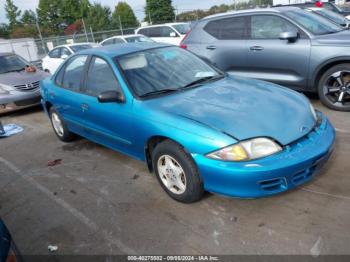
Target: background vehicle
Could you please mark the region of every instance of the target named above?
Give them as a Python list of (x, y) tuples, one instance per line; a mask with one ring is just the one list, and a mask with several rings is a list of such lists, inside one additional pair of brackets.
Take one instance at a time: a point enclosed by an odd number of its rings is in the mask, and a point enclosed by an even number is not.
[(35, 70), (28, 70), (30, 64), (18, 55), (11, 53), (0, 53), (0, 113), (3, 113), (40, 104), (40, 97), (39, 82), (43, 79), (49, 76), (49, 74), (36, 68)]
[(0, 218), (0, 261), (3, 262), (19, 262), (23, 261), (14, 243), (10, 234), (3, 221)]
[(54, 73), (64, 60), (70, 56), (70, 55), (80, 51), (83, 50), (95, 47), (97, 47), (100, 45), (93, 43), (77, 43), (73, 44), (61, 45), (54, 48), (42, 59), (42, 69), (50, 73)]
[(186, 34), (190, 29), (190, 24), (188, 23), (169, 23), (165, 24), (162, 24), (142, 27), (137, 29), (135, 32), (137, 34), (141, 34), (146, 36), (154, 40), (154, 41), (171, 44), (175, 45), (179, 45), (182, 40)]
[(350, 111), (350, 91), (349, 86), (350, 58), (349, 54), (350, 48), (350, 32), (328, 20), (320, 16), (295, 7), (280, 7), (276, 8), (249, 10), (216, 15), (205, 18), (194, 25), (191, 31), (180, 45), (213, 63), (222, 70), (239, 75), (271, 81), (300, 91), (317, 92), (322, 102), (327, 106), (333, 109), (345, 111)]
[(154, 43), (133, 43), (128, 45), (112, 46), (87, 50), (69, 58), (53, 77), (42, 82), (43, 105), (48, 113), (54, 130), (60, 141), (69, 142), (77, 134), (146, 162), (150, 170), (154, 170), (163, 189), (174, 199), (183, 202), (192, 202), (201, 198), (204, 190), (230, 196), (249, 197), (261, 197), (279, 193), (304, 183), (312, 178), (315, 172), (329, 157), (335, 137), (335, 131), (331, 124), (323, 114), (315, 111), (306, 97), (294, 91), (262, 81), (231, 76), (218, 70), (191, 53), (178, 47)]
[(100, 43), (101, 46), (103, 46), (115, 44), (129, 43), (140, 42), (154, 42), (153, 40), (143, 35), (138, 35), (134, 34), (136, 35), (130, 35), (114, 36), (106, 39), (101, 42)]
[(348, 28), (349, 26), (349, 20), (343, 16), (330, 10), (325, 8), (314, 7), (310, 7), (305, 9), (306, 10), (317, 14), (328, 19), (337, 24), (345, 28)]

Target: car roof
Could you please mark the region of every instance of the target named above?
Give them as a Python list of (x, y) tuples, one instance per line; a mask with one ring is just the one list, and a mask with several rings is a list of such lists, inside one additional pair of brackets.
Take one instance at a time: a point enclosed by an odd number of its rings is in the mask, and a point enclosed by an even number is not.
[(178, 22), (174, 23), (167, 23), (152, 25), (143, 26), (139, 28), (138, 27), (138, 31), (140, 29), (153, 27), (164, 26), (170, 26), (182, 24), (187, 24), (190, 22)]
[(81, 42), (83, 43), (79, 43), (67, 44), (55, 46), (53, 49), (63, 47), (79, 46), (80, 45), (96, 45), (96, 43), (88, 42)]
[(15, 53), (9, 52), (0, 52), (0, 56), (4, 56), (13, 55), (17, 55)]
[(243, 14), (256, 13), (264, 13), (268, 12), (277, 13), (281, 13), (285, 11), (292, 10), (296, 10), (300, 9), (300, 8), (293, 6), (278, 6), (280, 7), (264, 8), (259, 8), (249, 9), (234, 11), (230, 11), (228, 12), (211, 15), (204, 18), (202, 19), (205, 20), (215, 18), (225, 17), (226, 16)]
[(96, 55), (102, 55), (112, 57), (124, 55), (131, 53), (142, 51), (155, 48), (168, 47), (175, 46), (173, 45), (166, 44), (154, 42), (143, 42), (141, 43), (128, 43), (116, 45), (109, 45), (95, 48), (91, 49), (87, 49), (79, 52), (79, 54)]

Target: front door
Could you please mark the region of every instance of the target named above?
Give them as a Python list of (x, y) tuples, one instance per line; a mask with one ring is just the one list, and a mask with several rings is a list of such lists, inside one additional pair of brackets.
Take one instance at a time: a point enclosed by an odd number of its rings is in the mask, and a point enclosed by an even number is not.
[(85, 83), (85, 87), (83, 91), (82, 103), (83, 113), (85, 121), (85, 136), (94, 141), (114, 149), (122, 151), (126, 153), (130, 153), (132, 149), (132, 137), (130, 109), (132, 105), (131, 101), (125, 101), (125, 103), (119, 103), (115, 102), (107, 103), (100, 103), (97, 98), (100, 93), (107, 91), (118, 91), (122, 93), (122, 90), (110, 64), (105, 60), (99, 57), (94, 56), (91, 60), (87, 74)]
[[(249, 70), (246, 71), (244, 75), (249, 77), (261, 79), (296, 88), (296, 89), (305, 87), (307, 84), (307, 78), (309, 65), (310, 49), (311, 47), (310, 40), (306, 34), (284, 18), (277, 15), (272, 15), (255, 15), (251, 16), (250, 27), (250, 39), (247, 40), (247, 61)], [(285, 32), (291, 32), (293, 31), (298, 32), (299, 38), (294, 41), (282, 40), (279, 39), (280, 33)]]

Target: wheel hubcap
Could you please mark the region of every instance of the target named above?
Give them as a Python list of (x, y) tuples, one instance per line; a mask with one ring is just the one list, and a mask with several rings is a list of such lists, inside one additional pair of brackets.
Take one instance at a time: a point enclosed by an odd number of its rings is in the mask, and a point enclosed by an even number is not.
[(162, 182), (167, 188), (169, 190), (173, 193), (176, 194), (181, 194), (185, 192), (186, 188), (186, 179), (185, 174), (182, 167), (181, 166), (174, 158), (168, 155), (162, 155), (158, 160), (157, 166), (158, 168), (158, 172)]
[(52, 119), (52, 123), (56, 133), (60, 136), (63, 136), (64, 132), (62, 123), (59, 117), (56, 113), (52, 113), (51, 117)]
[(350, 106), (350, 71), (338, 71), (329, 76), (326, 81), (323, 88), (323, 92), (325, 96), (330, 102), (336, 106), (341, 107)]

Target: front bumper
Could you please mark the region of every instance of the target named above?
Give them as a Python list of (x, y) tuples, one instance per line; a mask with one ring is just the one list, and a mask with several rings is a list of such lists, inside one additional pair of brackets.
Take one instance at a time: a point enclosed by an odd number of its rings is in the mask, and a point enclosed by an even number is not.
[(265, 158), (244, 162), (226, 162), (207, 158), (203, 155), (197, 154), (192, 155), (197, 165), (204, 183), (205, 190), (215, 193), (234, 197), (251, 198), (257, 198), (271, 195), (286, 191), (302, 184), (308, 181), (312, 178), (328, 159), (332, 151), (335, 140), (335, 131), (332, 125), (324, 115), (320, 113), (322, 120), (321, 124), (312, 131), (306, 136), (287, 146), (279, 153)]
[(40, 91), (38, 88), (38, 90), (30, 92), (17, 92), (14, 94), (8, 95), (1, 97), (0, 95), (0, 114), (6, 113), (12, 111), (18, 110), (29, 107), (39, 105), (40, 103)]

